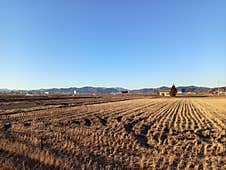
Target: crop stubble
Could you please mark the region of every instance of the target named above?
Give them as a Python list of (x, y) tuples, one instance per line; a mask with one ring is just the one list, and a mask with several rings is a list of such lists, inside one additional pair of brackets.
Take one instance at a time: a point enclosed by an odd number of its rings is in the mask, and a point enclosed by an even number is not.
[[(225, 115), (226, 98), (160, 98), (158, 99), (141, 99), (99, 104), (79, 106), (67, 108), (49, 108), (45, 110), (18, 113), (7, 115), (0, 115), (2, 126), (0, 133), (0, 165), (3, 167), (37, 169), (77, 169), (81, 168), (92, 169), (110, 168), (121, 169), (129, 168), (160, 169), (225, 169), (226, 143), (226, 113)], [(10, 121), (12, 126), (6, 130), (3, 125)]]

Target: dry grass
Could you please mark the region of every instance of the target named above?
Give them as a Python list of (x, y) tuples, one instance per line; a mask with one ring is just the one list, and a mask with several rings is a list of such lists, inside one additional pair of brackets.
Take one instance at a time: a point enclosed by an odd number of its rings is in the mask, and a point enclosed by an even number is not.
[[(225, 169), (226, 143), (226, 119), (225, 108), (226, 98), (157, 98), (155, 99), (140, 99), (108, 103), (59, 108), (46, 108), (43, 110), (24, 112), (22, 111), (7, 115), (4, 114), (0, 115), (1, 126), (0, 135), (0, 169)], [(6, 123), (10, 123), (11, 127), (7, 128), (3, 127)]]

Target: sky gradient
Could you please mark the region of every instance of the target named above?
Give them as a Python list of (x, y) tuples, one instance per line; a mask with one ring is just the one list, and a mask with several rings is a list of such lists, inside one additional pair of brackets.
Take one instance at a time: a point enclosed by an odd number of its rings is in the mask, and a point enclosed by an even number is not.
[(171, 86), (173, 82), (177, 85), (193, 85), (213, 87), (219, 85), (226, 86), (226, 0), (220, 0), (138, 0), (116, 0), (112, 1), (100, 0), (13, 0), (0, 0), (0, 88), (19, 89), (29, 89), (61, 87), (101, 86), (112, 87), (123, 87), (132, 89), (148, 87)]

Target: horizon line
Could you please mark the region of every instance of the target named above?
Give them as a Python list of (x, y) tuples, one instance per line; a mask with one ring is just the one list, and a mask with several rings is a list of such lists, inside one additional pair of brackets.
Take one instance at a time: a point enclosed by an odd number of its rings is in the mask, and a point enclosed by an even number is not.
[[(122, 88), (128, 90), (133, 90), (148, 89), (152, 88), (155, 89), (163, 87), (167, 87), (169, 88), (172, 86), (164, 85), (153, 87), (148, 87), (132, 88), (128, 88), (121, 86), (97, 86), (87, 85), (85, 86), (78, 86), (62, 87), (48, 87), (44, 88), (46, 87), (38, 88), (0, 88), (2, 90), (11, 90), (9, 91), (18, 90), (23, 90), (27, 91), (32, 90), (42, 90), (46, 89), (44, 90), (53, 89), (59, 89), (76, 88), (92, 87), (94, 88)], [(194, 85), (193, 84), (191, 85), (179, 85), (177, 86), (176, 84), (176, 87), (187, 87), (191, 86), (207, 88), (212, 88), (225, 87), (226, 85), (218, 86), (213, 86), (209, 87), (211, 86)]]

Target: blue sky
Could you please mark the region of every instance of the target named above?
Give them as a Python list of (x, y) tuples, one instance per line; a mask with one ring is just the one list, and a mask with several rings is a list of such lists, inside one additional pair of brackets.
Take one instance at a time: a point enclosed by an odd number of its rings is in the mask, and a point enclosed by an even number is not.
[(83, 0), (79, 1), (73, 0), (0, 0), (0, 88), (23, 89), (37, 89), (35, 88), (96, 86), (136, 88), (153, 87), (166, 85), (170, 86), (173, 82), (177, 85), (190, 85), (209, 86), (226, 85), (226, 0), (123, 0), (108, 1), (104, 0)]

